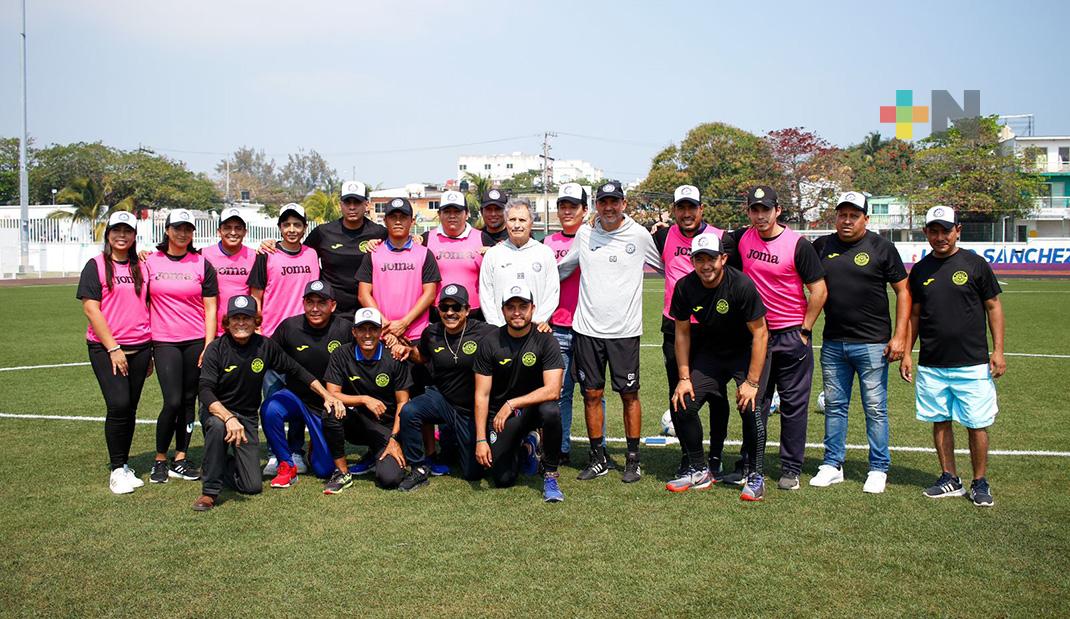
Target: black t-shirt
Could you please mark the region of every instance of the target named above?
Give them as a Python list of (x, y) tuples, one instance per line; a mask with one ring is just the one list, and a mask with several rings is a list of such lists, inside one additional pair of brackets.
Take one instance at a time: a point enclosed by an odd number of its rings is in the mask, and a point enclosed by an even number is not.
[(286, 354), (278, 344), (258, 334), (253, 334), (245, 345), (238, 345), (228, 333), (210, 343), (205, 349), (199, 380), (199, 390), (201, 403), (205, 411), (213, 402), (220, 401), (231, 413), (254, 418), (259, 414), (264, 374), (269, 369), (286, 375), (290, 384), (310, 384), (315, 378)]
[[(421, 269), (421, 284), (440, 282), (441, 276), (437, 261), (433, 253), (430, 250), (425, 253), (425, 259)], [(369, 258), (363, 261), (356, 273), (356, 281), (359, 283), (372, 283), (373, 275), (372, 259)], [(390, 251), (411, 251), (409, 250), (398, 250), (390, 249)]]
[(726, 265), (721, 283), (715, 288), (705, 288), (696, 272), (690, 273), (679, 280), (674, 289), (670, 306), (670, 314), (674, 319), (687, 320), (694, 316), (703, 329), (698, 337), (692, 336), (691, 355), (693, 364), (698, 365), (703, 361), (735, 362), (750, 353), (752, 335), (746, 324), (765, 315), (766, 309), (752, 280), (743, 273), (733, 267)]
[(495, 414), (507, 400), (530, 393), (544, 386), (542, 371), (564, 368), (564, 362), (559, 345), (552, 334), (538, 332), (532, 324), (531, 331), (525, 337), (515, 338), (509, 335), (507, 326), (500, 327), (497, 334), (490, 334), (481, 341), (473, 367), (475, 373), (493, 378), (489, 405), (490, 416)]
[[(331, 352), (351, 341), (351, 321), (333, 315), (327, 324), (318, 329), (311, 326), (303, 314), (283, 319), (270, 338), (282, 347), (283, 351), (311, 374), (323, 383)], [(287, 387), (311, 409), (322, 409), (322, 398), (314, 393), (307, 384), (297, 383), (292, 385), (288, 382)]]
[[(409, 390), (413, 385), (408, 363), (395, 360), (382, 344), (375, 358), (357, 360), (359, 349), (356, 344), (351, 342), (339, 347), (331, 355), (325, 377), (327, 382), (341, 387), (343, 394), (369, 396), (381, 401), (386, 407), (385, 413), (377, 421), (383, 425), (392, 425), (397, 411), (397, 399), (396, 392)], [(370, 411), (364, 410), (365, 414), (371, 415)]]
[(508, 231), (507, 227), (503, 227), (502, 229), (496, 232), (488, 232), (485, 228), (481, 232), (481, 237), (483, 245), (489, 247), (496, 245), (500, 242), (508, 238)]
[(983, 258), (968, 250), (960, 249), (949, 257), (941, 259), (930, 253), (914, 265), (908, 278), (914, 304), (921, 304), (919, 320), (920, 352), (918, 364), (929, 367), (964, 367), (988, 363), (987, 317), (985, 302), (1001, 293), (1001, 289), (990, 266)]
[(892, 243), (872, 231), (867, 231), (863, 237), (854, 243), (845, 243), (835, 234), (825, 235), (812, 243), (825, 269), (828, 295), (824, 308), (825, 314), (824, 339), (860, 343), (887, 343), (891, 337), (892, 331), (886, 284), (899, 282), (907, 278), (907, 274), (898, 252)]
[(440, 323), (432, 324), (425, 329), (418, 344), (421, 357), (428, 361), (427, 365), (433, 377), (433, 384), (452, 405), (464, 412), (471, 413), (474, 406), (474, 382), (473, 367), (477, 354), (484, 339), (488, 336), (497, 332), (498, 328), (481, 321), (468, 318), (463, 334), (450, 335), (446, 333), (444, 325)]
[[(819, 257), (812, 243), (805, 238), (800, 236), (796, 243), (794, 254), (794, 263), (795, 269), (804, 283), (808, 285), (824, 278), (826, 274)], [(740, 270), (743, 270), (742, 259), (738, 247), (740, 240), (749, 228), (743, 228), (735, 231), (725, 233), (722, 243), (726, 248), (731, 248), (728, 252), (728, 264)], [(770, 242), (781, 236), (777, 235), (765, 241)]]
[(385, 240), (387, 236), (386, 227), (365, 218), (363, 225), (359, 229), (352, 230), (344, 226), (340, 219), (316, 227), (310, 232), (303, 244), (316, 250), (321, 266), (321, 276), (333, 289), (336, 299), (338, 312), (350, 316), (360, 307), (358, 300), (355, 280), (357, 271), (365, 260), (367, 243), (371, 240)]

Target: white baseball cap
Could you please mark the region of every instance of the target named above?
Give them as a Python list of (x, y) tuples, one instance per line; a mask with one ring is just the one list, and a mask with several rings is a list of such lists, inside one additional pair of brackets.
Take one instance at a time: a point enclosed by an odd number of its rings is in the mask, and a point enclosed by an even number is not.
[(288, 212), (293, 212), (300, 218), (305, 221), (307, 221), (304, 208), (300, 204), (294, 203), (285, 204), (280, 210), (278, 220), (280, 224)]
[(357, 198), (363, 201), (367, 201), (368, 199), (367, 187), (364, 183), (357, 181), (347, 181), (343, 183), (341, 193), (341, 200), (351, 197)]
[(113, 211), (109, 217), (107, 227), (110, 228), (120, 224), (126, 225), (136, 230), (136, 218), (133, 213), (126, 211)]
[(165, 227), (173, 226), (182, 223), (187, 223), (195, 227), (194, 219), (192, 212), (187, 209), (173, 209), (168, 215), (165, 223)]
[(455, 207), (463, 210), (467, 209), (465, 197), (461, 192), (455, 191), (447, 191), (442, 194), (439, 209), (442, 210), (449, 206)]
[(587, 193), (583, 187), (577, 183), (565, 183), (560, 187), (557, 202), (559, 203), (563, 201), (585, 206), (587, 206), (588, 202)]
[(377, 309), (368, 307), (370, 308), (362, 308), (356, 311), (354, 318), (354, 326), (358, 326), (362, 324), (369, 323), (382, 327), (382, 320), (381, 313)]
[(681, 185), (675, 189), (673, 204), (675, 205), (681, 202), (689, 202), (696, 205), (701, 204), (700, 193), (697, 187), (690, 185)]
[(232, 218), (237, 218), (241, 220), (243, 224), (247, 226), (248, 222), (239, 209), (234, 207), (223, 208), (220, 214), (220, 221), (219, 219), (220, 226), (224, 222)]
[(694, 236), (691, 245), (691, 255), (693, 256), (699, 253), (707, 253), (714, 256), (721, 255), (721, 247), (720, 238), (715, 234), (709, 233), (705, 233)]
[(533, 302), (533, 295), (530, 289), (526, 284), (518, 282), (509, 287), (503, 295), (502, 304), (503, 305), (510, 300), (515, 298), (519, 298), (530, 303)]
[(927, 211), (925, 221), (926, 226), (933, 223), (937, 223), (950, 230), (958, 223), (957, 213), (953, 208), (946, 206), (934, 206)]
[(859, 210), (868, 215), (868, 200), (865, 195), (859, 192), (851, 191), (841, 194), (837, 202), (837, 209), (841, 206), (847, 205), (858, 209)]

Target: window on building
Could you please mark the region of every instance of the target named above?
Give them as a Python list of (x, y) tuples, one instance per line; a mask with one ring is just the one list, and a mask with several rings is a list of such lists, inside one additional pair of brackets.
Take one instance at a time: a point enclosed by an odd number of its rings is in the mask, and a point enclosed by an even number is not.
[(878, 215), (887, 215), (889, 211), (889, 204), (871, 204), (871, 214)]
[(242, 190), (240, 193), (240, 200), (244, 202), (246, 202), (250, 201), (250, 191), (248, 190)]
[(1059, 157), (1061, 165), (1066, 165), (1070, 164), (1070, 147), (1059, 147), (1058, 152)]
[(507, 169), (511, 169), (513, 168), (513, 164), (511, 163), (507, 163), (506, 166)]
[(438, 210), (440, 202), (432, 200), (428, 202), (428, 208), (431, 210)]
[(376, 213), (380, 213), (380, 214), (384, 212), (385, 203), (375, 203), (374, 206), (374, 212)]
[(461, 164), (458, 166), (460, 171), (465, 171), (467, 168), (466, 164)]
[(488, 163), (489, 164), (484, 164), (484, 170), (491, 170), (492, 166)]

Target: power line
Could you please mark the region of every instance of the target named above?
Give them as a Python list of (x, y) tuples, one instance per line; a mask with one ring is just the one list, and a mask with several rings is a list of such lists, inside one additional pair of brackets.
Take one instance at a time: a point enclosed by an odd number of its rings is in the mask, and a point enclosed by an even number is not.
[[(487, 140), (463, 143), (390, 149), (325, 153), (319, 153), (326, 157), (338, 157), (391, 154), (444, 150), (456, 148), (506, 142), (541, 137), (541, 134), (528, 134), (526, 135), (516, 136)], [(198, 151), (160, 147), (157, 147), (153, 150), (169, 153), (203, 155), (214, 155), (225, 156), (233, 154), (232, 152)], [(293, 153), (265, 153), (266, 156), (277, 157), (286, 156)]]

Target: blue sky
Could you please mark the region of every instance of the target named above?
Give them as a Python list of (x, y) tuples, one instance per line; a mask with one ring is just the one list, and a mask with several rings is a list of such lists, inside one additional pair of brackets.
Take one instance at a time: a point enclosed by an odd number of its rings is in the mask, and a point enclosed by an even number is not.
[[(204, 172), (242, 144), (261, 148), (279, 160), (301, 148), (318, 150), (347, 178), (355, 166), (358, 178), (387, 185), (452, 178), (457, 155), (539, 150), (544, 129), (590, 137), (560, 136), (552, 141), (555, 157), (587, 159), (623, 181), (645, 175), (652, 156), (700, 122), (723, 121), (755, 133), (803, 125), (839, 145), (855, 143), (871, 130), (894, 135), (894, 126), (879, 124), (879, 106), (894, 104), (896, 89), (914, 89), (916, 104), (928, 105), (931, 89), (946, 89), (961, 102), (963, 89), (980, 89), (982, 114), (1036, 113), (1036, 134), (1070, 134), (1069, 87), (1065, 79), (1070, 3), (951, 2), (931, 3), (514, 2), (263, 1), (28, 0), (29, 125), (38, 145), (97, 140), (127, 149), (144, 144)], [(18, 0), (0, 0), (0, 136), (18, 135)], [(431, 150), (425, 147), (503, 140), (499, 142)], [(914, 138), (926, 135), (929, 126), (918, 125)]]

